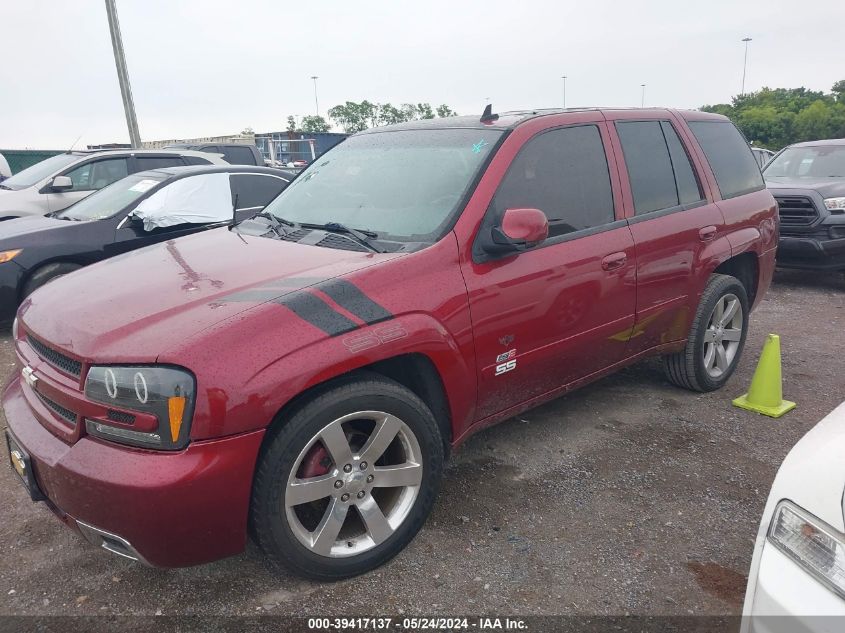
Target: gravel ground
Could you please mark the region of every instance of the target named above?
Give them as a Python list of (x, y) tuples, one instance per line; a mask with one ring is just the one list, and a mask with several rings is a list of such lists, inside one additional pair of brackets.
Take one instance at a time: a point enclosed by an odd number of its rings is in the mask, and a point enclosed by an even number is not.
[[(321, 584), (270, 573), (253, 546), (241, 556), (204, 566), (177, 570), (149, 569), (96, 550), (58, 522), (42, 504), (31, 504), (10, 470), (0, 466), (0, 615), (135, 614), (255, 615), (260, 614), (334, 615), (501, 613), (520, 614), (734, 614), (740, 612), (756, 529), (775, 471), (791, 446), (843, 398), (845, 327), (845, 280), (842, 276), (780, 271), (766, 300), (752, 316), (747, 349), (736, 374), (724, 391), (703, 395), (682, 391), (666, 383), (656, 361), (647, 361), (473, 437), (451, 460), (434, 513), (411, 546), (385, 567), (363, 577), (334, 584)], [(786, 397), (798, 402), (798, 408), (778, 421), (733, 408), (729, 401), (746, 390), (765, 336), (769, 332), (781, 334)], [(13, 353), (8, 333), (0, 334), (0, 381), (13, 372)]]

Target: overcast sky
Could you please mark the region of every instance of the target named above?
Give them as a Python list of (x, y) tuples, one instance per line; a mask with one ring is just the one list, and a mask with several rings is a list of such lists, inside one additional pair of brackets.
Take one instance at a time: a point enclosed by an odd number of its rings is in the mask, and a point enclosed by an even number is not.
[[(842, 26), (845, 22), (845, 0), (711, 0), (705, 3), (673, 0), (611, 2), (591, 1), (400, 1), (116, 0), (142, 140), (149, 140), (230, 134), (249, 126), (258, 132), (283, 130), (287, 116), (315, 113), (312, 75), (317, 75), (320, 113), (343, 101), (447, 103), (461, 113), (481, 112), (488, 96), (496, 110), (562, 106), (562, 75), (567, 75), (567, 105), (639, 106), (642, 83), (646, 83), (645, 105), (694, 108), (704, 104), (725, 102), (740, 91), (744, 36), (751, 36), (746, 88), (803, 86), (827, 92), (835, 81), (845, 78)], [(128, 141), (103, 0), (3, 0), (0, 10), (0, 148), (65, 148), (81, 135), (79, 145)]]

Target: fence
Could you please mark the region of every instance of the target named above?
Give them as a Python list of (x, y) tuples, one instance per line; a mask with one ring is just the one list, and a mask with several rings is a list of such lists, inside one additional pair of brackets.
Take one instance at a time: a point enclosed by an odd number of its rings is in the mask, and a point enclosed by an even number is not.
[(62, 153), (65, 150), (12, 150), (0, 149), (0, 153), (4, 156), (8, 163), (13, 175), (32, 165), (52, 156)]

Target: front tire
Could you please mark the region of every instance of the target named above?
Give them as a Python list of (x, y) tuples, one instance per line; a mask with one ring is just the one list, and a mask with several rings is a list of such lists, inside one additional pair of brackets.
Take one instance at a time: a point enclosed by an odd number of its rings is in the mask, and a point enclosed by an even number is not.
[(416, 395), (396, 382), (377, 376), (349, 380), (319, 394), (295, 410), (289, 419), (281, 420), (266, 441), (257, 466), (251, 505), (251, 526), (256, 541), (271, 562), (306, 577), (321, 580), (336, 580), (367, 572), (394, 557), (414, 538), (431, 511), (439, 486), (444, 450), (437, 423), (429, 409)]
[(685, 349), (680, 352), (662, 357), (664, 370), (668, 380), (677, 386), (694, 391), (707, 392), (721, 388), (736, 369), (746, 340), (749, 312), (749, 304), (746, 289), (739, 280), (729, 275), (713, 274), (710, 278), (699, 303)]
[(21, 294), (21, 300), (25, 299), (37, 289), (51, 281), (82, 268), (80, 265), (67, 262), (60, 262), (46, 265), (38, 269), (33, 273), (25, 284)]

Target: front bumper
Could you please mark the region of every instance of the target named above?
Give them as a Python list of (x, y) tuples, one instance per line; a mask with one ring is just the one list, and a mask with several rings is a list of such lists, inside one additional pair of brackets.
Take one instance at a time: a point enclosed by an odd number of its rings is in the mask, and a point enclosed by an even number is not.
[(13, 261), (0, 264), (0, 327), (4, 327), (8, 325), (13, 321), (18, 305), (19, 288), (24, 272), (22, 268)]
[(752, 633), (781, 633), (799, 631), (810, 633), (840, 630), (845, 617), (845, 601), (822, 584), (775, 547), (767, 542), (763, 544), (756, 578), (749, 578), (749, 584), (754, 583), (753, 595), (748, 597), (752, 602), (749, 609), (746, 604), (744, 629)]
[[(9, 428), (16, 440), (29, 454), (37, 483), (52, 510), (67, 524), (78, 528), (91, 541), (121, 555), (127, 555), (107, 545), (124, 541), (137, 556), (128, 556), (158, 567), (179, 567), (205, 563), (242, 552), (246, 544), (248, 511), (254, 467), (264, 430), (217, 440), (194, 442), (183, 451), (170, 453), (124, 448), (84, 436), (71, 445), (60, 439), (38, 421), (24, 396), (20, 378), (16, 377), (7, 386), (2, 397), (2, 404)], [(102, 535), (117, 537), (112, 542)]]
[(777, 254), (777, 263), (778, 267), (823, 270), (845, 270), (845, 238), (838, 239), (813, 237), (780, 236)]

